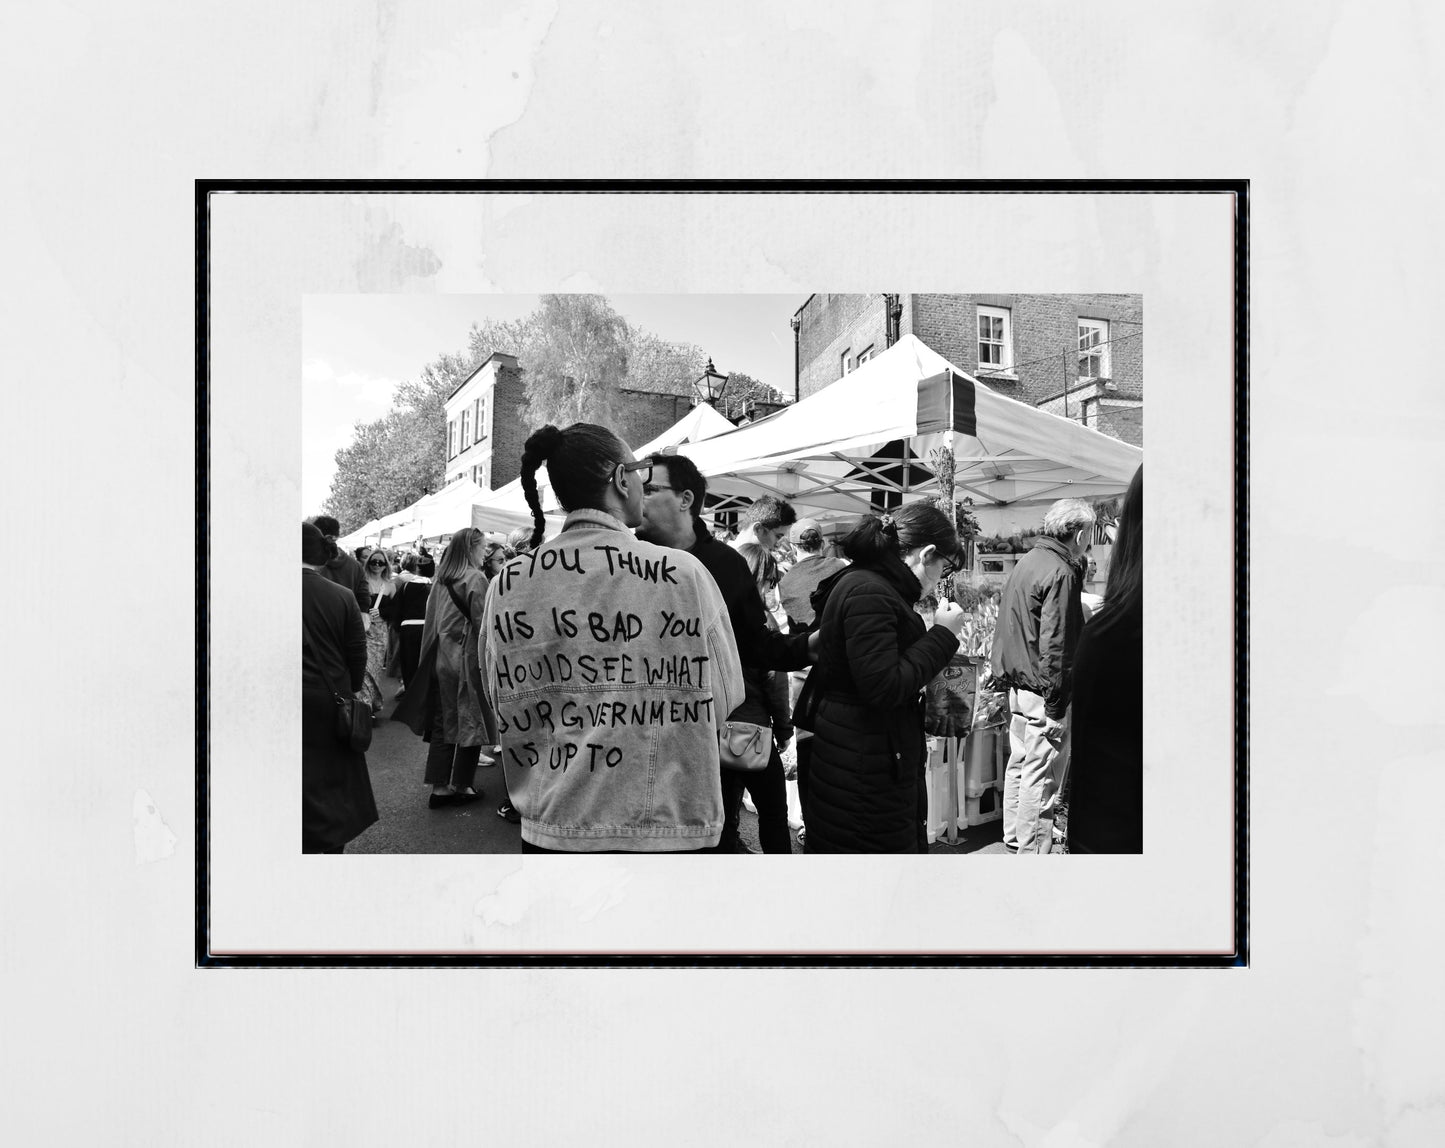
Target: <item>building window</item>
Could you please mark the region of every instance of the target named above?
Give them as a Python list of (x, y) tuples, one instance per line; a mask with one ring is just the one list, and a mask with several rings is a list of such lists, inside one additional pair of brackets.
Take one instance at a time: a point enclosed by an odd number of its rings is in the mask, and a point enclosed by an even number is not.
[(461, 413), (460, 432), (461, 436), (460, 443), (461, 450), (465, 451), (471, 444), (471, 409), (464, 409)]
[(474, 441), (481, 441), (485, 434), (485, 397), (479, 397), (474, 404)]
[(1079, 318), (1078, 323), (1078, 375), (1081, 380), (1110, 377), (1109, 366), (1109, 337), (1107, 321)]
[(870, 345), (859, 353), (856, 360), (857, 366), (861, 366), (869, 360), (873, 355), (873, 346)]
[(456, 426), (454, 420), (449, 420), (447, 424), (447, 456), (449, 459), (455, 456), (457, 452), (455, 447), (456, 439)]
[(980, 370), (1007, 371), (1012, 368), (1011, 327), (1009, 309), (979, 305), (977, 312), (978, 344), (978, 365)]
[(851, 349), (845, 349), (841, 357), (841, 374), (845, 376), (851, 371), (853, 364), (850, 357), (851, 353)]
[(1084, 426), (1097, 427), (1098, 416), (1097, 415), (1097, 398), (1085, 398), (1082, 402), (1082, 412), (1081, 421)]

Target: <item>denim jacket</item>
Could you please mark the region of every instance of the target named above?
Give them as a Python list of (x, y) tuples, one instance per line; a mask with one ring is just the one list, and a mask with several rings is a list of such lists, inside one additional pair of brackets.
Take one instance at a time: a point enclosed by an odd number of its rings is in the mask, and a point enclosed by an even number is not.
[(664, 852), (712, 846), (720, 839), (723, 819), (717, 729), (744, 697), (744, 685), (728, 610), (711, 576), (692, 555), (636, 539), (620, 520), (598, 510), (578, 510), (568, 515), (562, 533), (509, 562), (492, 581), (483, 614), (482, 677), (496, 714), (508, 795), (521, 816), (523, 840), (552, 850)]

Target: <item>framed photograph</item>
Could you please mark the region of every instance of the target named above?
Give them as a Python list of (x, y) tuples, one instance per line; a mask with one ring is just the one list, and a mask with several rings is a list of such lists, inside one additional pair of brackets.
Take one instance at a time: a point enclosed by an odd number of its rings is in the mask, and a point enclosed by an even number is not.
[[(198, 594), (197, 896), (198, 964), (759, 965), (1247, 965), (1246, 581), (1248, 184), (1225, 180), (1176, 182), (197, 182)], [(918, 775), (927, 806), (922, 853), (805, 852), (790, 789), (788, 855), (523, 854), (521, 829), (505, 817), (508, 733), (498, 732), (465, 775), (430, 776), (427, 745), (397, 713), (401, 647), (386, 649), (387, 623), (373, 617), (368, 682), (382, 718), (365, 753), (373, 809), (348, 831), (343, 855), (303, 851), (302, 603), (283, 537), (301, 518), (336, 517), (335, 553), (369, 550), (436, 561), (452, 539), (473, 528), (499, 545), (534, 518), (520, 480), (520, 447), (531, 429), (568, 411), (621, 427), (636, 458), (685, 455), (709, 481), (703, 520), (726, 539), (753, 498), (774, 490), (834, 544), (859, 520), (949, 493), (968, 521), (967, 544), (931, 605), (955, 601), (972, 613), (960, 648), (973, 730), (940, 725)], [(1018, 810), (1006, 806), (1009, 700), (985, 670), (999, 596), (1052, 503), (1078, 497), (1100, 513), (1076, 538), (1086, 609), (1104, 592), (1120, 501), (1147, 453), (1150, 506), (1143, 518), (1143, 677), (1120, 705), (1143, 709), (1142, 853), (1010, 853)], [(571, 323), (598, 332), (596, 405), (587, 375), (547, 360), (550, 332)], [(566, 513), (543, 473), (537, 499), (550, 537)], [(744, 812), (742, 842), (754, 844), (775, 809)]]

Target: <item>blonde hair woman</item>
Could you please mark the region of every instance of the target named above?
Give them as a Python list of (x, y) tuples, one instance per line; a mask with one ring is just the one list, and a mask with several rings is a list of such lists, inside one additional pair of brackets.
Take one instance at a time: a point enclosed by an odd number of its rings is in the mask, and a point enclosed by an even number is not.
[(382, 602), (396, 592), (390, 564), (384, 551), (378, 548), (370, 552), (363, 564), (367, 587), (371, 597), (369, 612), (364, 616), (367, 629), (367, 661), (363, 695), (370, 704), (374, 717), (379, 716), (385, 700), (381, 685), (387, 660), (389, 628), (382, 619)]
[(417, 672), (394, 716), (398, 716), (429, 743), (424, 780), (433, 787), (428, 803), (431, 808), (474, 802), (483, 794), (472, 785), (483, 747), (497, 744), (495, 721), (481, 689), (478, 640), (488, 583), (482, 568), (487, 545), (481, 530), (466, 528), (453, 536), (437, 566), (427, 605)]

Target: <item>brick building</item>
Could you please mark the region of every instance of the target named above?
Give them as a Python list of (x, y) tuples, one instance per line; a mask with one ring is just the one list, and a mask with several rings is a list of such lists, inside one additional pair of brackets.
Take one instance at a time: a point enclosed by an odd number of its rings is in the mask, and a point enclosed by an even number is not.
[(1143, 446), (1142, 296), (1118, 294), (1034, 295), (1013, 294), (813, 294), (794, 316), (798, 398), (808, 397), (911, 333), (948, 360), (999, 393), (1073, 419), (1134, 445)]
[[(470, 478), (484, 489), (497, 489), (519, 476), (524, 442), (534, 428), (525, 425), (515, 414), (524, 397), (524, 371), (514, 356), (494, 351), (448, 397), (445, 407), (447, 425), (445, 483)], [(655, 389), (621, 389), (618, 407), (618, 433), (631, 445), (646, 443), (680, 420), (692, 406), (689, 381), (660, 385)]]

